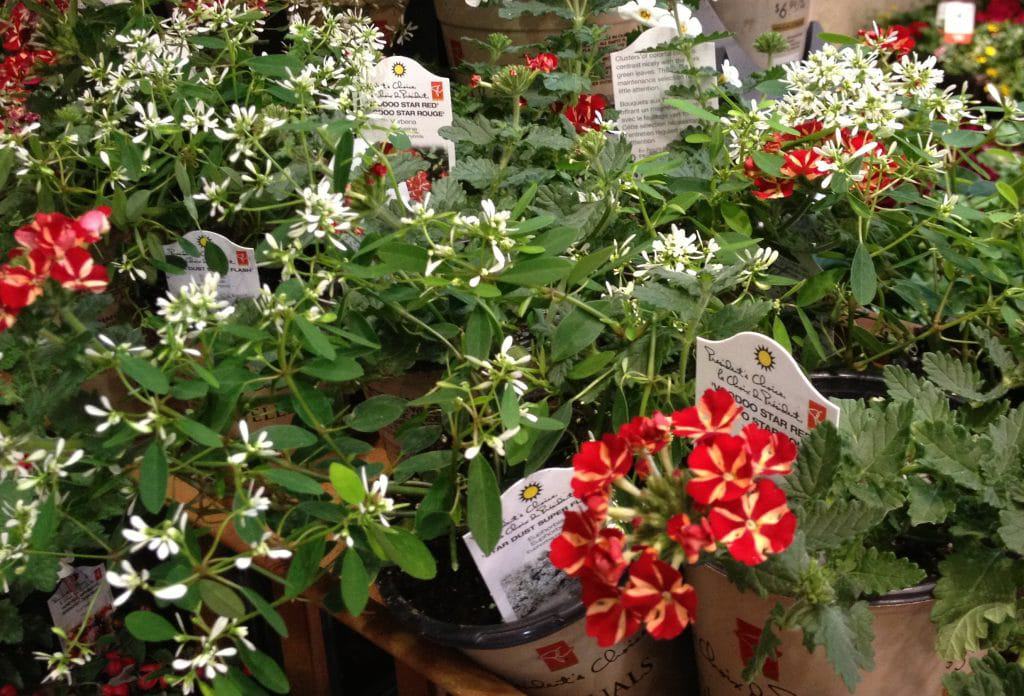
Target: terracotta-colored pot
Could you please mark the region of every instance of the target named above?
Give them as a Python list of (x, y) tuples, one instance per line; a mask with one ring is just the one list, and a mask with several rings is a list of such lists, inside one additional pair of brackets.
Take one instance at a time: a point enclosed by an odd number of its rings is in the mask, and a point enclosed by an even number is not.
[[(742, 593), (716, 568), (705, 565), (688, 570), (687, 579), (695, 588), (700, 599), (697, 621), (694, 625), (696, 656), (702, 687), (702, 696), (735, 696), (739, 694), (771, 694), (809, 696), (850, 696), (850, 692), (829, 663), (821, 647), (809, 654), (798, 630), (779, 633), (781, 641), (777, 659), (766, 662), (761, 674), (749, 686), (743, 683), (742, 673), (756, 646), (762, 629), (774, 605), (792, 601), (779, 597), (760, 598), (752, 592)], [(886, 595), (872, 602), (875, 670), (865, 673), (854, 694), (858, 696), (878, 696), (885, 695), (944, 696), (942, 679), (948, 671), (964, 669), (964, 663), (951, 664), (941, 659), (935, 651), (936, 629), (930, 617), (934, 602), (931, 595), (932, 585), (922, 585)]]
[(766, 57), (753, 49), (754, 41), (761, 35), (769, 31), (779, 32), (788, 41), (788, 49), (772, 57), (772, 62), (776, 65), (800, 59), (803, 55), (812, 9), (812, 0), (719, 0), (711, 4), (727, 30), (733, 33), (737, 41), (760, 68), (768, 67)]
[[(541, 42), (552, 35), (561, 33), (570, 26), (569, 22), (554, 14), (539, 16), (525, 14), (515, 19), (505, 19), (499, 17), (499, 5), (471, 7), (462, 0), (434, 0), (436, 12), (442, 31), (450, 65), (456, 66), (464, 62), (480, 62), (486, 60), (487, 54), (486, 50), (466, 39), (473, 39), (485, 42), (491, 33), (501, 33), (509, 36), (514, 46)], [(609, 13), (594, 18), (592, 22), (609, 27), (601, 46), (617, 50), (627, 46), (627, 35), (640, 27), (635, 21), (622, 19), (617, 13)], [(594, 83), (594, 90), (607, 98), (612, 99), (612, 89), (609, 61), (606, 56), (604, 68), (605, 78)], [(517, 54), (506, 54), (504, 63), (521, 62), (524, 56)], [(467, 80), (469, 75), (460, 75), (460, 79)]]

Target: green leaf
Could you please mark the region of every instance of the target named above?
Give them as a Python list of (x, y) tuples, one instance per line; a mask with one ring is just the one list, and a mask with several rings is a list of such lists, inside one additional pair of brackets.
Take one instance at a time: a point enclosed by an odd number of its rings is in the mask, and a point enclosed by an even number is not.
[(938, 628), (937, 648), (940, 656), (948, 660), (961, 660), (969, 653), (981, 650), (984, 646), (983, 641), (1003, 622), (1013, 620), (1016, 614), (1017, 572), (1003, 550), (968, 546), (953, 553), (939, 564), (940, 577), (934, 590), (935, 604), (931, 615)]
[(332, 359), (319, 358), (311, 361), (304, 361), (299, 371), (317, 379), (330, 382), (342, 382), (354, 380), (363, 375), (364, 371), (361, 365), (353, 358), (338, 354)]
[(1000, 523), (999, 534), (1003, 541), (1010, 550), (1019, 554), (1024, 554), (1024, 510), (1001, 510), (999, 514)]
[(1017, 194), (1013, 187), (1003, 180), (999, 180), (995, 184), (998, 193), (1011, 205), (1015, 208), (1019, 208), (1019, 199)]
[(389, 395), (379, 395), (370, 398), (355, 407), (348, 425), (354, 430), (361, 432), (374, 432), (392, 423), (402, 416), (408, 403), (405, 399)]
[(426, 545), (414, 535), (404, 529), (396, 527), (386, 528), (374, 526), (369, 529), (370, 536), (384, 552), (387, 558), (398, 565), (400, 569), (415, 579), (427, 580), (432, 579), (436, 574), (436, 562)]
[(417, 473), (440, 470), (450, 465), (453, 460), (452, 450), (443, 449), (426, 452), (412, 456), (401, 461), (392, 472), (396, 482), (402, 482)]
[(498, 165), (490, 159), (482, 157), (467, 157), (459, 160), (452, 173), (455, 179), (466, 182), (478, 189), (485, 190), (492, 185), (499, 173)]
[(301, 335), (303, 345), (315, 354), (328, 360), (333, 360), (336, 355), (335, 350), (326, 336), (319, 328), (304, 317), (300, 315), (296, 315), (293, 319), (294, 325), (298, 328)]
[(616, 354), (614, 351), (605, 351), (592, 353), (581, 360), (569, 371), (568, 376), (571, 379), (585, 379), (591, 377), (606, 368), (615, 360)]
[(229, 267), (227, 256), (223, 250), (216, 244), (211, 241), (204, 246), (204, 258), (207, 266), (210, 270), (223, 276), (227, 276)]
[(922, 465), (962, 486), (977, 491), (983, 488), (978, 469), (983, 453), (976, 446), (967, 430), (961, 426), (942, 421), (915, 424), (914, 431), (917, 439), (923, 446), (923, 456), (918, 460)]
[(475, 357), (482, 360), (491, 357), (491, 346), (493, 342), (493, 328), (487, 311), (479, 305), (469, 315), (466, 325), (464, 340), (464, 351), (467, 356)]
[(926, 353), (923, 358), (923, 364), (925, 372), (930, 380), (940, 388), (968, 399), (981, 401), (986, 399), (986, 395), (982, 390), (982, 377), (976, 366), (960, 360), (948, 353)]
[(650, 282), (634, 289), (634, 297), (643, 304), (659, 309), (675, 313), (680, 319), (688, 320), (694, 317), (697, 307), (695, 299), (678, 290), (670, 288), (658, 283)]
[(753, 159), (758, 168), (770, 176), (781, 176), (781, 168), (785, 163), (785, 157), (776, 153), (771, 153), (758, 150), (753, 155)]
[(240, 618), (245, 615), (245, 607), (241, 599), (234, 590), (216, 581), (208, 579), (201, 579), (198, 583), (200, 597), (210, 610), (219, 615), (231, 618)]
[(352, 160), (354, 140), (354, 134), (352, 130), (346, 130), (340, 137), (334, 152), (333, 185), (334, 192), (340, 194), (344, 193), (348, 182), (352, 166)]
[(947, 132), (942, 134), (941, 138), (944, 144), (954, 148), (973, 148), (983, 143), (987, 136), (983, 131), (958, 130)]
[(360, 615), (368, 602), (370, 579), (364, 564), (358, 553), (354, 549), (350, 548), (344, 552), (342, 563), (341, 592), (343, 601), (348, 612), (354, 616)]
[(950, 672), (943, 677), (943, 684), (948, 696), (1018, 696), (1024, 693), (1024, 667), (1016, 662), (1008, 662), (998, 652), (990, 651), (981, 659), (970, 659), (970, 669), (966, 670)]
[(9, 599), (0, 600), (0, 643), (13, 644), (21, 643), (24, 637), (24, 633), (22, 621), (18, 606), (14, 605)]
[(0, 149), (0, 187), (5, 186), (10, 173), (13, 167), (15, 157), (13, 148)]
[(721, 205), (721, 212), (724, 220), (729, 227), (734, 231), (748, 237), (752, 234), (752, 226), (747, 212), (741, 207), (733, 203), (723, 202)]
[(169, 473), (168, 464), (161, 442), (153, 440), (145, 451), (141, 464), (139, 476), (139, 491), (140, 499), (146, 509), (151, 512), (157, 512), (163, 507), (167, 493), (168, 473)]
[(566, 279), (566, 284), (570, 288), (587, 282), (596, 275), (596, 271), (602, 267), (610, 258), (614, 251), (614, 247), (609, 246), (589, 254), (579, 259)]
[(161, 642), (173, 639), (177, 632), (174, 626), (160, 615), (150, 611), (133, 611), (125, 617), (125, 626), (134, 637), (147, 642)]
[(317, 481), (309, 476), (300, 472), (286, 469), (267, 468), (256, 470), (257, 474), (272, 483), (279, 485), (296, 494), (319, 496), (325, 492)]
[(666, 105), (673, 107), (697, 118), (706, 121), (716, 124), (720, 123), (720, 117), (697, 104), (693, 102), (680, 99), (671, 98), (664, 101)]
[(848, 609), (835, 605), (817, 605), (813, 607), (809, 623), (804, 625), (805, 643), (810, 650), (819, 645), (824, 646), (828, 659), (849, 690), (853, 692), (861, 677), (861, 670), (868, 671), (874, 668), (872, 616), (867, 602), (862, 601), (854, 604)]
[(781, 641), (776, 633), (777, 628), (785, 613), (784, 607), (780, 604), (775, 604), (768, 620), (763, 628), (751, 659), (744, 667), (742, 678), (748, 681), (754, 681), (762, 672), (765, 662), (769, 660), (778, 660), (781, 655)]
[(797, 306), (806, 307), (815, 303), (834, 290), (843, 272), (843, 268), (834, 268), (808, 277), (797, 293)]
[(573, 356), (587, 347), (593, 345), (604, 330), (604, 324), (579, 308), (573, 308), (562, 320), (556, 329), (552, 338), (551, 358), (552, 362), (557, 362)]
[(313, 433), (301, 427), (288, 424), (270, 425), (260, 430), (267, 435), (274, 448), (280, 451), (312, 446), (318, 442), (318, 437)]
[(169, 382), (165, 374), (157, 367), (146, 360), (132, 356), (121, 356), (119, 360), (119, 366), (125, 374), (146, 389), (156, 394), (167, 394), (170, 388)]
[(855, 252), (851, 268), (851, 288), (855, 299), (860, 305), (865, 306), (871, 303), (877, 293), (877, 278), (873, 262), (866, 246), (860, 242)]
[(284, 672), (274, 660), (260, 652), (250, 650), (243, 646), (239, 646), (239, 654), (242, 661), (259, 683), (274, 693), (285, 694), (290, 693), (290, 685)]
[(457, 114), (453, 116), (452, 126), (446, 126), (439, 129), (439, 134), (444, 138), (456, 143), (463, 142), (468, 142), (481, 147), (489, 145), (494, 139), (494, 132), (486, 118), (481, 114), (477, 114), (475, 121)]
[(175, 427), (190, 439), (197, 443), (206, 447), (214, 448), (223, 447), (223, 442), (219, 434), (199, 422), (183, 416), (178, 416), (174, 421)]
[(852, 481), (859, 481), (867, 474), (877, 474), (889, 477), (896, 477), (903, 468), (910, 437), (910, 421), (912, 414), (912, 405), (907, 403), (891, 404), (885, 409), (871, 408), (850, 412), (841, 425), (850, 437), (849, 455), (854, 465), (852, 472)]
[(565, 277), (570, 271), (574, 264), (567, 259), (555, 257), (540, 257), (518, 262), (496, 278), (503, 283), (531, 287), (536, 287), (554, 284)]
[(955, 507), (955, 502), (945, 499), (943, 488), (936, 482), (932, 482), (920, 477), (912, 477), (907, 480), (908, 490), (909, 513), (912, 525), (933, 524), (942, 524)]
[(810, 500), (799, 516), (800, 527), (804, 532), (808, 548), (815, 551), (821, 549), (834, 548), (864, 534), (883, 521), (886, 513), (886, 509), (872, 506), (857, 500), (846, 500), (839, 499), (831, 501)]
[(503, 429), (507, 431), (512, 430), (519, 426), (520, 422), (519, 401), (518, 397), (514, 389), (507, 385), (501, 399), (499, 413)]
[(320, 563), (325, 553), (325, 536), (316, 534), (313, 539), (298, 547), (294, 552), (285, 581), (285, 596), (289, 598), (296, 598), (313, 583), (320, 570)]
[(366, 493), (359, 474), (349, 467), (339, 463), (332, 463), (329, 468), (329, 474), (331, 483), (341, 499), (350, 504), (357, 505), (365, 499)]
[(240, 587), (240, 590), (248, 601), (273, 630), (283, 637), (287, 637), (288, 633), (287, 626), (280, 614), (276, 611), (272, 605), (256, 592), (250, 588)]
[(805, 438), (801, 441), (794, 474), (786, 478), (787, 488), (795, 495), (802, 498), (815, 499), (824, 498), (832, 488), (839, 463), (837, 453), (841, 451), (841, 443), (838, 432), (833, 424), (827, 421), (820, 424)]
[(837, 33), (822, 32), (817, 35), (820, 40), (828, 43), (853, 46), (862, 43), (858, 39), (845, 35)]
[(469, 528), (476, 542), (484, 553), (489, 554), (497, 544), (502, 531), (502, 512), (501, 495), (493, 469), (483, 458), (478, 456), (471, 461), (469, 469), (469, 477), (467, 497), (467, 517)]
[(923, 581), (926, 576), (925, 571), (909, 560), (898, 557), (890, 551), (880, 551), (874, 547), (867, 547), (856, 568), (844, 571), (843, 577), (854, 585), (859, 593), (868, 595), (877, 596), (890, 592), (912, 587)]

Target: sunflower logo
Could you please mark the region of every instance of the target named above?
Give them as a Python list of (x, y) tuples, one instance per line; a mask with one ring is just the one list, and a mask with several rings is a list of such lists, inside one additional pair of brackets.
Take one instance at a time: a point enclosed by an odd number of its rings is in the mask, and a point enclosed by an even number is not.
[(208, 236), (203, 235), (198, 238), (197, 242), (198, 242), (199, 246), (205, 249), (210, 240)]
[(772, 370), (775, 366), (775, 357), (771, 350), (767, 347), (762, 345), (757, 347), (755, 351), (755, 358), (757, 365), (766, 371)]
[(393, 65), (392, 70), (393, 74), (397, 77), (400, 77), (404, 76), (407, 70), (405, 64), (400, 62), (397, 62)]
[(524, 487), (521, 493), (521, 499), (524, 501), (529, 501), (535, 498), (541, 493), (542, 489), (541, 485), (534, 482), (531, 482)]

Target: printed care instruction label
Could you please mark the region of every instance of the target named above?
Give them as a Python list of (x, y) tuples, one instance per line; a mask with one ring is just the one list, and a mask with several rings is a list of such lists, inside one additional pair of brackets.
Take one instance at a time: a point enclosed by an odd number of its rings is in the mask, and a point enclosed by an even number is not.
[(242, 298), (259, 296), (260, 284), (254, 249), (237, 245), (223, 235), (213, 232), (196, 230), (183, 235), (184, 239), (193, 244), (199, 253), (198, 257), (186, 254), (178, 242), (162, 247), (166, 256), (176, 256), (185, 260), (186, 266), (184, 273), (167, 274), (167, 282), (169, 291), (177, 296), (181, 288), (193, 281), (202, 282), (205, 276), (212, 272), (205, 261), (205, 249), (210, 243), (220, 248), (226, 256), (228, 264), (228, 273), (221, 277), (218, 287), (219, 297), (233, 301)]
[(838, 425), (840, 409), (818, 392), (806, 377), (794, 358), (779, 344), (767, 336), (753, 332), (743, 332), (722, 341), (697, 340), (696, 373), (696, 394), (698, 399), (707, 389), (727, 389), (743, 409), (741, 417), (744, 424), (753, 423), (761, 427), (783, 433), (798, 442), (824, 420)]
[[(615, 108), (619, 111), (618, 125), (631, 144), (633, 156), (639, 159), (665, 150), (668, 145), (679, 137), (684, 128), (697, 122), (696, 118), (665, 104), (668, 90), (673, 86), (684, 82), (687, 78), (678, 72), (685, 67), (685, 59), (676, 51), (648, 51), (673, 39), (679, 34), (675, 26), (656, 26), (645, 31), (625, 49), (610, 54)], [(695, 62), (697, 66), (714, 67), (714, 43), (708, 42), (695, 47)]]
[(550, 544), (562, 531), (565, 510), (583, 510), (582, 502), (574, 498), (571, 490), (572, 468), (541, 469), (510, 487), (502, 494), (503, 528), (498, 544), (490, 555), (485, 555), (469, 532), (463, 538), (505, 622), (523, 618), (549, 605), (556, 604), (578, 591), (578, 582), (553, 566), (548, 557)]
[[(447, 159), (447, 170), (455, 165), (455, 148), (454, 143), (441, 137), (438, 130), (452, 124), (452, 110), (449, 80), (431, 73), (414, 60), (399, 56), (384, 58), (374, 69), (375, 95), (377, 107), (370, 120), (380, 128), (387, 129), (397, 127), (407, 135), (418, 154), (431, 161), (443, 158)], [(372, 132), (363, 137), (372, 138)]]
[(101, 565), (75, 567), (71, 573), (66, 575), (60, 580), (56, 590), (47, 603), (53, 624), (62, 629), (68, 637), (76, 635), (88, 617), (88, 625), (82, 633), (82, 642), (92, 643), (101, 635), (111, 631), (108, 621), (113, 605), (113, 595), (105, 577), (105, 565)]
[(936, 25), (943, 29), (943, 42), (951, 44), (970, 44), (973, 39), (976, 7), (974, 2), (940, 2), (937, 8)]

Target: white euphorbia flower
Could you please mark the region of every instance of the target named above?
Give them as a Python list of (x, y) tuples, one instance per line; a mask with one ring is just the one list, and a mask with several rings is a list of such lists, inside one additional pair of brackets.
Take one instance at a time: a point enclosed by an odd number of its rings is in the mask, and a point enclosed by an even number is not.
[(84, 408), (85, 412), (89, 415), (96, 418), (101, 418), (104, 420), (94, 429), (98, 433), (102, 433), (111, 427), (120, 423), (122, 419), (120, 414), (113, 408), (109, 398), (105, 395), (101, 395), (100, 400), (100, 407), (88, 403)]
[(113, 606), (118, 607), (127, 602), (135, 590), (146, 587), (149, 577), (149, 572), (144, 568), (139, 571), (135, 570), (129, 561), (125, 560), (121, 562), (121, 573), (114, 570), (106, 570), (106, 580), (112, 587), (125, 590), (113, 599)]
[(269, 558), (275, 560), (284, 560), (292, 557), (292, 552), (286, 548), (271, 548), (267, 541), (273, 536), (269, 531), (264, 533), (260, 540), (250, 545), (250, 549), (247, 555), (242, 555), (235, 559), (234, 563), (235, 567), (241, 570), (245, 570), (251, 566), (253, 558), (260, 557)]
[(624, 19), (636, 21), (646, 26), (654, 26), (666, 16), (671, 13), (667, 10), (656, 6), (656, 0), (632, 0), (617, 8), (617, 13)]
[(139, 515), (133, 515), (129, 518), (130, 528), (122, 529), (122, 535), (133, 544), (131, 552), (135, 552), (144, 547), (156, 554), (159, 560), (165, 560), (169, 557), (178, 554), (184, 538), (184, 530), (187, 523), (187, 515), (183, 513), (183, 509), (179, 508), (174, 518), (165, 521), (158, 527), (150, 527)]
[(228, 462), (234, 465), (244, 464), (250, 458), (264, 458), (276, 456), (277, 452), (273, 448), (273, 444), (265, 430), (259, 430), (251, 441), (247, 422), (243, 419), (237, 423), (243, 449), (228, 456)]
[(366, 491), (366, 495), (363, 501), (358, 505), (361, 513), (372, 515), (376, 514), (381, 524), (386, 527), (390, 525), (385, 515), (392, 512), (394, 508), (394, 500), (386, 496), (388, 484), (388, 477), (382, 473), (370, 484), (367, 477), (366, 468), (362, 467), (360, 471), (363, 486)]
[[(195, 687), (195, 678), (200, 672), (205, 680), (213, 680), (220, 674), (226, 674), (229, 668), (224, 659), (238, 655), (235, 646), (219, 647), (217, 642), (235, 632), (230, 629), (230, 620), (225, 617), (218, 617), (207, 635), (199, 638), (200, 646), (196, 654), (190, 658), (175, 657), (171, 667), (178, 672), (188, 672), (178, 685), (184, 694), (191, 694)], [(187, 643), (196, 640), (193, 636), (179, 635), (174, 638), (180, 643), (176, 656), (180, 654)]]
[(742, 80), (738, 69), (727, 59), (725, 59), (722, 64), (721, 73), (722, 71), (722, 77), (725, 83), (737, 88), (742, 88)]

